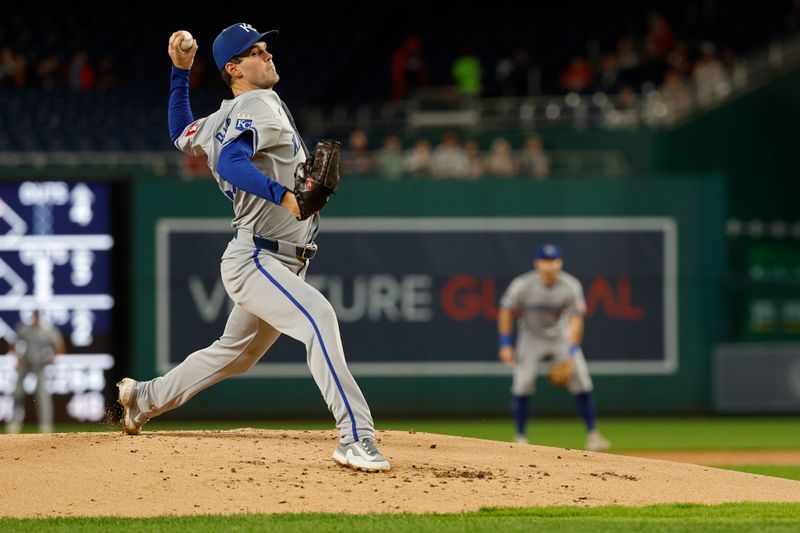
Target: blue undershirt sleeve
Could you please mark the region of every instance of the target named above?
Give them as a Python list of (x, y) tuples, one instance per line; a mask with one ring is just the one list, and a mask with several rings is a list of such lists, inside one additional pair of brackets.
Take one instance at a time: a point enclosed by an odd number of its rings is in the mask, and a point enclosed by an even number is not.
[(194, 120), (190, 105), (189, 92), (189, 70), (180, 69), (173, 65), (171, 74), (168, 113), (168, 120), (171, 140), (174, 142), (187, 126), (193, 122)]
[(283, 196), (287, 192), (287, 188), (260, 171), (251, 160), (254, 154), (252, 133), (248, 131), (243, 133), (237, 138), (225, 146), (220, 153), (216, 169), (218, 174), (227, 181), (238, 188), (279, 205)]

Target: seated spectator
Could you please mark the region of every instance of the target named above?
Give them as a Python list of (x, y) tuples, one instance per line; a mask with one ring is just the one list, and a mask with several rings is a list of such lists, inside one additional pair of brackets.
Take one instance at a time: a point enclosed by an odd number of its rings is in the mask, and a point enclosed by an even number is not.
[(351, 133), (347, 149), (342, 152), (342, 173), (346, 175), (364, 176), (374, 172), (375, 166), (373, 156), (368, 150), (368, 138), (366, 134), (363, 130), (357, 129)]
[(511, 177), (517, 174), (513, 157), (511, 147), (507, 140), (502, 138), (496, 138), (492, 143), (490, 151), (484, 162), (486, 173), (491, 176), (504, 178)]
[(691, 72), (691, 64), (689, 57), (688, 45), (684, 42), (678, 42), (667, 57), (667, 63), (668, 67), (676, 72), (683, 78), (685, 78), (689, 76)]
[(635, 85), (641, 82), (640, 77), (638, 72), (641, 60), (634, 41), (629, 37), (621, 37), (617, 42), (616, 61), (621, 85)]
[(697, 100), (700, 105), (708, 105), (716, 103), (728, 96), (731, 91), (731, 84), (724, 67), (717, 57), (716, 51), (716, 47), (713, 43), (706, 41), (700, 45), (701, 52), (701, 56), (695, 63), (692, 76), (694, 78)]
[(688, 87), (678, 72), (674, 70), (668, 70), (661, 85), (660, 90), (662, 100), (667, 107), (667, 111), (669, 119), (668, 122), (672, 122), (687, 114), (691, 110), (692, 104), (692, 96)]
[(58, 59), (54, 54), (46, 57), (39, 62), (36, 70), (38, 77), (39, 87), (45, 90), (51, 90), (61, 85), (59, 77), (61, 69)]
[(71, 62), (68, 68), (68, 85), (71, 90), (78, 92), (85, 92), (94, 88), (95, 80), (95, 74), (94, 70), (89, 63), (87, 53), (80, 51), (74, 54)]
[(16, 61), (14, 51), (9, 47), (5, 45), (0, 52), (0, 87), (9, 87), (13, 85), (13, 77), (16, 70)]
[(448, 132), (443, 135), (441, 144), (434, 150), (431, 161), (431, 176), (435, 178), (456, 178), (467, 177), (469, 168), (469, 161), (464, 149), (460, 146), (458, 138), (454, 132)]
[(377, 171), (383, 179), (397, 180), (403, 177), (403, 153), (400, 138), (394, 135), (390, 135), (384, 139), (382, 148), (376, 155)]
[(640, 113), (638, 97), (637, 93), (627, 85), (621, 89), (617, 99), (616, 104), (605, 112), (604, 117), (606, 126), (611, 127), (632, 128), (638, 126), (640, 121)]
[(581, 93), (587, 90), (591, 85), (594, 78), (594, 71), (583, 56), (575, 56), (568, 67), (561, 73), (560, 82), (561, 87), (567, 91)]
[(415, 142), (413, 147), (406, 152), (403, 161), (403, 167), (406, 175), (414, 177), (425, 177), (430, 176), (431, 172), (432, 152), (430, 140), (424, 138), (420, 138)]
[(482, 159), (477, 142), (471, 139), (464, 142), (464, 150), (469, 162), (469, 164), (466, 177), (471, 178), (478, 178), (484, 175)]
[(521, 173), (535, 178), (540, 180), (546, 178), (550, 173), (550, 159), (544, 151), (541, 138), (537, 136), (531, 136), (526, 139), (524, 147), (519, 156), (519, 167)]
[(116, 72), (112, 61), (109, 56), (105, 56), (100, 61), (97, 68), (96, 87), (98, 90), (105, 91), (113, 89), (117, 87), (119, 83), (119, 78)]
[(600, 71), (595, 81), (595, 90), (606, 93), (615, 93), (619, 91), (621, 85), (619, 71), (616, 58), (613, 54), (607, 53), (602, 55)]

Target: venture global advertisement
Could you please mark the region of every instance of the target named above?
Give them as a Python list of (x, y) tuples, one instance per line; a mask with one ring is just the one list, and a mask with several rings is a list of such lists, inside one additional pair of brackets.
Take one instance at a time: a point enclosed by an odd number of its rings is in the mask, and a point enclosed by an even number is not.
[[(677, 370), (677, 279), (676, 230), (673, 220), (662, 218), (633, 218), (377, 219), (325, 219), (317, 242), (320, 249), (305, 278), (331, 301), (338, 316), (348, 364), (356, 375), (456, 375), (506, 373), (507, 369), (497, 361), (497, 302), (512, 279), (531, 268), (536, 247), (545, 242), (557, 243), (564, 251), (564, 269), (582, 282), (587, 305), (584, 351), (593, 373), (601, 374), (667, 374)], [(232, 235), (227, 219), (163, 219), (158, 226), (158, 311), (163, 320), (159, 320), (157, 361), (160, 372), (168, 370), (192, 352), (213, 342), (222, 333), (231, 304), (219, 278), (219, 259)], [(253, 371), (258, 375), (306, 375), (304, 346), (282, 337)]]

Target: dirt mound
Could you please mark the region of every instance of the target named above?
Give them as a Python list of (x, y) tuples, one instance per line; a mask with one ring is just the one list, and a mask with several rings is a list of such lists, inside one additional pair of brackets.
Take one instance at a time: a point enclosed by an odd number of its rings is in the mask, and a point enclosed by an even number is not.
[(338, 466), (329, 458), (338, 440), (334, 431), (277, 431), (242, 429), (230, 431), (147, 432), (135, 438), (118, 433), (87, 433), (0, 436), (0, 486), (5, 487), (0, 502), (0, 516), (23, 517), (108, 515), (137, 516), (256, 512), (461, 512), (487, 507), (520, 507), (554, 505), (639, 505), (682, 502), (707, 504), (740, 501), (800, 501), (800, 482), (665, 461), (431, 434), (386, 431), (379, 434), (379, 443), (394, 467), (389, 473), (361, 473)]

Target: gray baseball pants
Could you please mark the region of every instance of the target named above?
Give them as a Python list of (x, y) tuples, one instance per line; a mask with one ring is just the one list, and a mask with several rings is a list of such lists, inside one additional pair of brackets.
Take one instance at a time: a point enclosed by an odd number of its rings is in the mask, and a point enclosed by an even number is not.
[(307, 351), (307, 363), (312, 375), (336, 421), (342, 444), (350, 443), (365, 437), (374, 437), (374, 424), (367, 402), (347, 367), (336, 315), (331, 305), (323, 295), (304, 280), (308, 264), (289, 253), (273, 253), (256, 247), (251, 233), (239, 230), (226, 249), (221, 262), (221, 275), (226, 291), (235, 304), (222, 336), (210, 346), (193, 353), (164, 376), (137, 385), (137, 404), (143, 413), (151, 418), (181, 406), (197, 393), (224, 379), (248, 371), (265, 353), (281, 334), (285, 334), (305, 344)]

